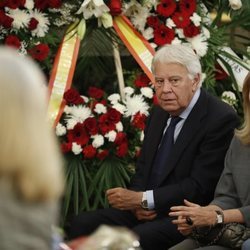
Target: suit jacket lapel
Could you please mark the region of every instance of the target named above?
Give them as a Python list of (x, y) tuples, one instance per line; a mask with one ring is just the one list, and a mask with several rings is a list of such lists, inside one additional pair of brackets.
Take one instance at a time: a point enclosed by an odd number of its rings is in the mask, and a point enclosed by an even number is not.
[(163, 173), (162, 178), (160, 182), (162, 182), (170, 173), (173, 169), (174, 169), (175, 165), (186, 147), (188, 146), (191, 141), (193, 137), (198, 131), (201, 127), (201, 121), (202, 119), (205, 115), (207, 111), (207, 97), (205, 92), (201, 90), (201, 94), (197, 102), (184, 124), (178, 136), (170, 156), (168, 163), (166, 164), (165, 173)]

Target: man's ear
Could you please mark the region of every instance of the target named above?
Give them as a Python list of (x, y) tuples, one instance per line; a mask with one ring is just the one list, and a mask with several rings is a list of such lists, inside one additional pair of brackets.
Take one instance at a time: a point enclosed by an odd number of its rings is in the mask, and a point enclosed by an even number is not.
[(200, 84), (201, 78), (200, 74), (197, 74), (192, 81), (192, 90), (195, 91), (196, 91)]

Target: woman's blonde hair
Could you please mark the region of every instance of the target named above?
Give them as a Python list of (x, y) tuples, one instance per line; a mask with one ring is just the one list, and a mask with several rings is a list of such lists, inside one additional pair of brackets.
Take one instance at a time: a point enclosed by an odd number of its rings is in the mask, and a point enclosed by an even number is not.
[(30, 59), (24, 56), (21, 56), (14, 51), (5, 47), (0, 47), (0, 114), (1, 118), (0, 123), (0, 180), (7, 180), (18, 194), (26, 200), (33, 201), (47, 201), (59, 198), (63, 190), (63, 180), (62, 161), (56, 139), (47, 121), (47, 91), (45, 79), (38, 66)]
[(250, 74), (249, 72), (246, 78), (245, 78), (242, 91), (243, 101), (243, 107), (244, 119), (242, 127), (240, 129), (236, 130), (236, 135), (244, 145), (250, 145), (250, 99)]

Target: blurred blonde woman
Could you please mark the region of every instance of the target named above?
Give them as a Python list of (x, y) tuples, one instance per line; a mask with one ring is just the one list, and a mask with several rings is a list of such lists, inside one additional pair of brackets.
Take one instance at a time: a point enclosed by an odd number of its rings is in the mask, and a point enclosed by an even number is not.
[[(171, 208), (170, 216), (179, 217), (173, 220), (173, 222), (184, 235), (188, 235), (193, 229), (205, 226), (213, 226), (217, 224), (224, 224), (232, 222), (237, 222), (245, 225), (250, 229), (250, 215), (249, 211), (250, 207), (250, 171), (249, 167), (250, 159), (250, 72), (244, 81), (242, 93), (243, 99), (244, 122), (241, 128), (235, 131), (235, 135), (228, 150), (225, 160), (225, 167), (217, 185), (215, 192), (214, 200), (207, 206), (200, 206), (185, 200), (184, 202), (185, 206), (176, 206)], [(193, 249), (214, 250), (227, 250), (231, 248), (219, 245), (204, 246), (200, 247), (200, 244), (195, 240), (191, 238), (187, 238), (187, 239), (171, 248), (171, 250), (189, 250)], [(242, 249), (250, 249), (250, 240), (246, 240), (243, 244)]]
[(34, 249), (44, 250), (52, 248), (52, 225), (57, 223), (58, 209), (58, 202), (63, 190), (63, 178), (61, 157), (57, 145), (56, 140), (47, 121), (47, 103), (45, 79), (37, 65), (32, 61), (26, 57), (18, 55), (15, 51), (0, 46), (0, 145), (0, 220), (0, 250), (7, 250), (12, 249), (25, 250)]

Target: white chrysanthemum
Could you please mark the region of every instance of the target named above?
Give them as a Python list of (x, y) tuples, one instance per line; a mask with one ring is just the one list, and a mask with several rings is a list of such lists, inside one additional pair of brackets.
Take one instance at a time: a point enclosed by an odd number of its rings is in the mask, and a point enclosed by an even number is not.
[(121, 98), (120, 94), (114, 93), (116, 94), (113, 94), (109, 95), (107, 99), (112, 103), (110, 104), (114, 104), (121, 100)]
[(67, 131), (65, 126), (64, 126), (60, 123), (58, 123), (56, 127), (56, 135), (58, 136), (62, 136), (66, 134), (66, 130)]
[(241, 8), (242, 7), (242, 3), (241, 0), (229, 0), (229, 4), (230, 6), (233, 10), (237, 10)]
[(115, 141), (117, 134), (118, 133), (113, 130), (105, 134), (105, 138), (109, 139), (108, 140), (108, 141), (113, 142)]
[(93, 138), (92, 146), (95, 148), (98, 148), (102, 146), (103, 144), (104, 146), (104, 138), (103, 136), (99, 134), (100, 135), (95, 135), (90, 137)]
[(144, 131), (141, 131), (140, 139), (141, 143), (144, 139)]
[(151, 27), (149, 27), (144, 30), (142, 32), (143, 37), (148, 40), (153, 38), (154, 36), (154, 29)]
[(191, 44), (193, 49), (195, 50), (198, 56), (203, 57), (205, 55), (206, 55), (208, 48), (208, 44), (206, 38), (200, 34), (192, 38), (187, 39)]
[(23, 42), (22, 40), (20, 48), (19, 47), (18, 52), (22, 55), (27, 55), (27, 44), (24, 40)]
[(98, 27), (101, 27), (103, 25), (104, 28), (109, 28), (113, 26), (113, 21), (112, 17), (109, 13), (105, 12), (107, 13), (103, 13), (101, 16), (101, 17), (98, 18)]
[(171, 28), (176, 27), (175, 23), (173, 22), (172, 18), (168, 18), (166, 21), (166, 26), (171, 29)]
[(141, 33), (144, 29), (145, 25), (148, 15), (149, 17), (149, 12), (148, 8), (144, 7), (143, 7), (139, 9), (138, 10), (138, 11), (136, 15), (131, 16), (131, 18), (130, 19), (136, 29), (137, 28)]
[(71, 111), (71, 107), (67, 105), (64, 107), (64, 112), (65, 114), (69, 114)]
[(150, 44), (152, 48), (156, 49), (158, 45), (152, 42)]
[(74, 142), (72, 144), (72, 152), (76, 155), (80, 154), (82, 151), (82, 150), (81, 146)]
[(122, 132), (123, 130), (123, 126), (122, 122), (118, 122), (117, 124), (116, 122), (116, 129), (118, 132)]
[(155, 10), (159, 2), (157, 1), (159, 0), (144, 0), (143, 2), (143, 6), (145, 6), (149, 8), (149, 9), (154, 8)]
[(201, 18), (195, 11), (192, 16), (190, 18), (194, 24), (194, 25), (198, 27), (198, 25), (199, 27), (201, 22)]
[(37, 25), (36, 29), (32, 30), (31, 32), (32, 36), (43, 37), (45, 36), (49, 29), (49, 27), (48, 27), (50, 24), (49, 20), (46, 14), (45, 13), (41, 13), (39, 10), (35, 9), (32, 13), (32, 17), (36, 19), (38, 21), (38, 25)]
[(25, 3), (24, 7), (29, 10), (32, 10), (34, 7), (34, 1), (32, 0), (26, 0)]
[(86, 96), (81, 95), (81, 98), (83, 98), (84, 102), (87, 103), (89, 102), (89, 98)]
[(142, 87), (140, 90), (143, 96), (144, 96), (151, 99), (152, 97), (153, 99), (153, 93), (154, 95), (152, 88), (148, 87)]
[(71, 118), (75, 119), (76, 121), (82, 123), (80, 122), (84, 122), (87, 118), (92, 117), (92, 113), (90, 108), (82, 106), (83, 105), (75, 106), (75, 105), (71, 107), (71, 111), (69, 115), (68, 113), (68, 117)]
[(109, 8), (108, 7), (103, 1), (104, 0), (84, 0), (84, 1), (81, 6), (79, 10), (78, 10), (76, 14), (79, 14), (83, 13), (83, 15), (84, 19), (88, 19), (92, 17), (93, 15), (98, 18), (99, 17), (101, 17), (105, 12), (109, 12)]
[(141, 95), (136, 95), (132, 96), (127, 96), (125, 100), (126, 105), (127, 109), (125, 113), (126, 118), (127, 117), (135, 115), (138, 111), (139, 112), (142, 114), (148, 115), (148, 112), (149, 106), (144, 100), (143, 96)]
[(125, 87), (124, 90), (125, 95), (132, 95), (134, 93), (134, 89), (131, 87)]
[(139, 12), (142, 7), (142, 5), (138, 2), (136, 0), (132, 0), (130, 1), (128, 2), (130, 3), (125, 3), (123, 7), (124, 7), (124, 12), (125, 16), (131, 17), (132, 16), (136, 16), (138, 12)]
[(18, 29), (19, 31), (19, 29), (27, 27), (29, 23), (31, 17), (29, 13), (28, 14), (25, 10), (15, 9), (9, 9), (9, 16), (13, 18), (14, 19), (12, 24), (13, 28)]
[(78, 122), (74, 119), (72, 118), (64, 120), (66, 121), (66, 125), (67, 129), (73, 129)]
[(111, 106), (122, 114), (124, 114), (126, 110), (126, 107), (123, 105), (119, 103), (115, 103), (115, 104)]

